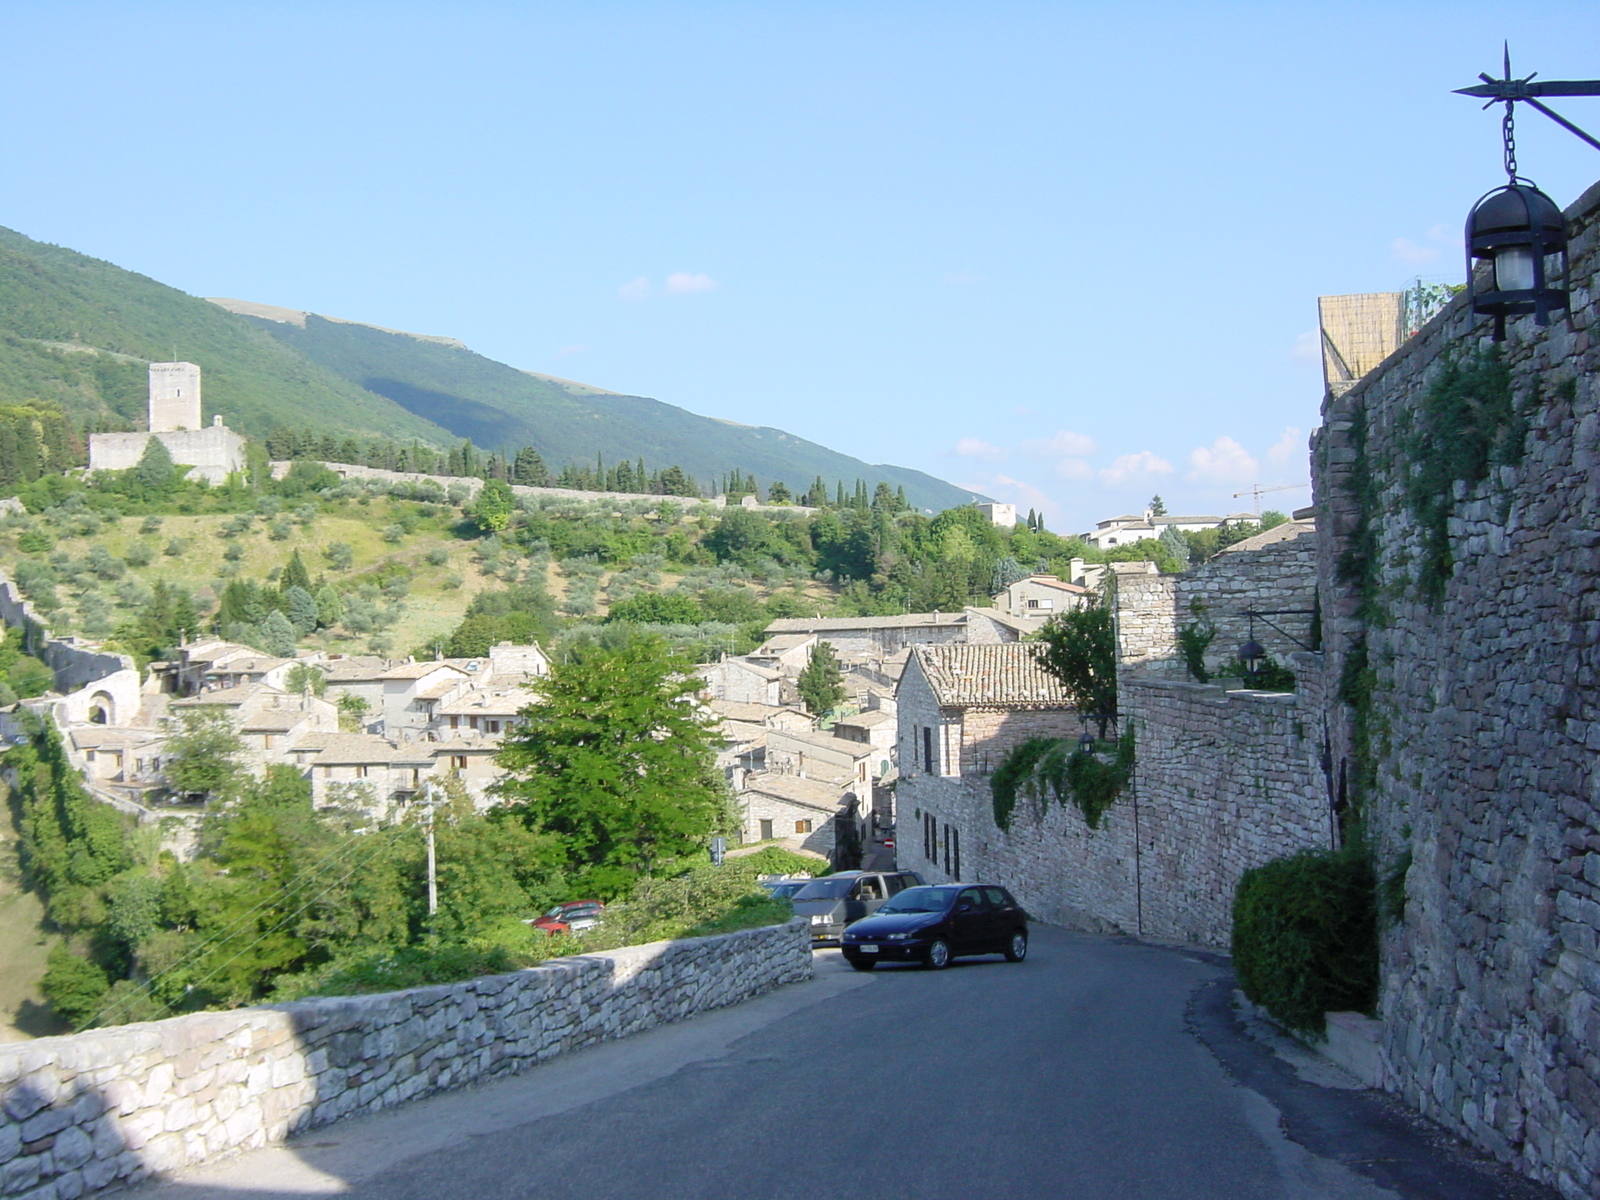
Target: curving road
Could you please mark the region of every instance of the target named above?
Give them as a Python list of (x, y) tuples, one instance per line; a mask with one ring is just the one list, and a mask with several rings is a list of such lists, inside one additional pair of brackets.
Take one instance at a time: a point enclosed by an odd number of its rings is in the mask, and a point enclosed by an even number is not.
[(744, 1200), (833, 1197), (928, 1200), (1386, 1200), (1391, 1197), (1484, 1200), (1554, 1197), (1470, 1158), (1449, 1140), (1282, 1040), (1248, 1032), (1233, 1015), (1226, 963), (1195, 952), (1036, 927), (1030, 961), (1013, 966), (996, 957), (960, 962), (941, 974), (902, 966), (856, 974), (831, 951), (818, 955), (816, 979), (743, 1005), (557, 1060), (523, 1076), (315, 1131), (288, 1148), (265, 1151), (140, 1190), (140, 1200), (214, 1200), (342, 1194), (364, 1200)]

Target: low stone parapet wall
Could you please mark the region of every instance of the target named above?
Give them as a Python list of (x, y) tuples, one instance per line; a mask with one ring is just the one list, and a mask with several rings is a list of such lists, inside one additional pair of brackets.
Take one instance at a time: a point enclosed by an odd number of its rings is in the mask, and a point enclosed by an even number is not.
[(798, 919), (788, 924), (551, 961), (520, 972), (386, 994), (324, 999), (179, 1017), (0, 1047), (0, 1197), (61, 1200), (282, 1141), (289, 1135), (345, 1117), (385, 1109), (416, 1097), (520, 1071), (557, 1055), (747, 999), (812, 974), (808, 928)]

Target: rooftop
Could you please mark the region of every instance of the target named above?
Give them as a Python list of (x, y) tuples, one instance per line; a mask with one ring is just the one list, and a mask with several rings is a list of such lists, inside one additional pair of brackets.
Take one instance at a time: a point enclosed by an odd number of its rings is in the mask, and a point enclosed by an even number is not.
[(891, 616), (832, 618), (795, 618), (774, 620), (766, 628), (765, 633), (769, 639), (779, 634), (816, 633), (868, 629), (887, 629), (923, 626), (947, 626), (963, 624), (967, 619), (964, 612), (937, 613), (910, 613)]
[(756, 792), (826, 812), (830, 815), (835, 814), (841, 806), (842, 794), (838, 787), (812, 779), (804, 779), (796, 776), (753, 772), (745, 777), (741, 790)]
[(1261, 549), (1274, 544), (1292, 540), (1315, 532), (1315, 523), (1313, 519), (1287, 521), (1223, 549), (1220, 553), (1231, 553)]
[(1034, 643), (918, 645), (912, 648), (914, 656), (941, 706), (1010, 705), (1014, 706), (1071, 707), (1064, 686), (1040, 666)]

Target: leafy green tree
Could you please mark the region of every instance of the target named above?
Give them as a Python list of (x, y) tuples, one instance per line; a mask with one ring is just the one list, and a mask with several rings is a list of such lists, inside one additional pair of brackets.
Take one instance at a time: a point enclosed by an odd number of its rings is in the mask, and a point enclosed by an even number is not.
[(471, 516), (484, 532), (497, 533), (507, 528), (514, 509), (514, 497), (508, 484), (502, 480), (492, 479), (485, 482), (474, 503)]
[(346, 692), (340, 695), (336, 703), (339, 710), (339, 722), (341, 730), (345, 732), (359, 732), (364, 724), (366, 716), (370, 709), (370, 703), (365, 697), (353, 692)]
[(46, 972), (41, 985), (46, 998), (55, 1011), (74, 1025), (81, 1027), (92, 1019), (99, 1010), (111, 985), (105, 970), (88, 958), (75, 952), (64, 941), (53, 947), (48, 956)]
[(169, 783), (176, 792), (225, 800), (232, 796), (244, 778), (244, 770), (240, 762), (244, 747), (228, 712), (218, 707), (198, 706), (183, 710), (176, 718), (167, 742), (164, 770)]
[(1105, 736), (1105, 725), (1117, 715), (1116, 652), (1111, 610), (1103, 604), (1094, 604), (1059, 613), (1051, 619), (1037, 635), (1039, 661), (1042, 667), (1062, 683), (1074, 708), (1087, 716), (1101, 718), (1101, 736)]
[(306, 588), (298, 585), (284, 587), (284, 593), (288, 608), (287, 617), (296, 635), (304, 637), (314, 631), (320, 623), (320, 613), (317, 601)]
[(836, 656), (831, 643), (819, 641), (811, 650), (807, 664), (797, 678), (797, 689), (808, 712), (815, 716), (821, 716), (837, 707), (844, 699), (846, 694)]
[(354, 553), (352, 548), (348, 543), (340, 542), (334, 542), (323, 548), (323, 555), (327, 560), (331, 569), (339, 571), (349, 570), (353, 564)]
[(126, 480), (128, 490), (135, 498), (152, 499), (169, 493), (179, 480), (180, 473), (165, 444), (157, 436), (149, 436), (146, 441), (140, 460), (128, 473)]
[(338, 624), (343, 616), (343, 604), (337, 592), (329, 585), (325, 585), (315, 595), (318, 613), (318, 625), (325, 628), (330, 628)]
[(1167, 515), (1167, 508), (1161, 496), (1158, 494), (1151, 497), (1147, 506), (1152, 516), (1163, 516)]
[(326, 687), (326, 674), (312, 663), (300, 662), (290, 667), (285, 678), (286, 690), (292, 693), (320, 696), (324, 694)]
[(299, 587), (309, 592), (312, 587), (312, 582), (308, 571), (303, 562), (297, 549), (292, 553), (279, 578), (279, 586), (286, 594), (291, 587)]
[(536, 832), (555, 835), (568, 865), (581, 879), (581, 888), (612, 897), (662, 859), (680, 856), (703, 846), (717, 819), (724, 785), (714, 766), (714, 724), (690, 703), (699, 685), (687, 661), (670, 654), (658, 638), (637, 638), (614, 650), (602, 649), (555, 667), (541, 683), (542, 698), (523, 711), (524, 720), (506, 738), (497, 760), (509, 774), (500, 786), (512, 812)]
[(284, 613), (274, 609), (261, 624), (260, 630), (262, 647), (267, 653), (280, 658), (293, 657), (296, 647), (296, 634), (295, 627)]
[(1178, 563), (1188, 565), (1190, 558), (1190, 550), (1188, 538), (1185, 532), (1172, 525), (1168, 525), (1163, 530), (1158, 540), (1169, 556)]
[(686, 625), (697, 624), (705, 620), (705, 614), (693, 597), (679, 593), (656, 593), (639, 593), (611, 606), (607, 620), (611, 622), (630, 622), (640, 624), (675, 624)]

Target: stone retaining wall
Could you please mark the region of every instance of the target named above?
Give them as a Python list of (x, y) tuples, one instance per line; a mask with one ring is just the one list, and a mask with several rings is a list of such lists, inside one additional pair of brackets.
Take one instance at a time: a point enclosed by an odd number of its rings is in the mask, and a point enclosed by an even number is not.
[(1141, 928), (1146, 935), (1226, 947), (1231, 939), (1231, 904), (1243, 871), (1306, 849), (1327, 849), (1335, 840), (1332, 799), (1321, 763), (1323, 740), (1319, 711), (1321, 656), (1299, 652), (1290, 658), (1300, 692), (1273, 694), (1126, 674), (1121, 679), (1121, 708), (1135, 732), (1138, 755), (1133, 797), (1117, 803), (1120, 810), (1138, 804), (1138, 878)]
[(812, 974), (808, 928), (798, 920), (784, 925), (558, 960), (516, 973), (381, 995), (313, 1000), (280, 1006), (198, 1014), (0, 1047), (0, 1197), (61, 1200), (278, 1142), (297, 1132), (350, 1116), (385, 1109), (416, 1097), (513, 1073), (565, 1052), (744, 1000)]
[[(1335, 770), (1351, 779), (1352, 799), (1363, 803), (1380, 873), (1404, 884), (1404, 918), (1382, 931), (1380, 1008), (1388, 1084), (1431, 1117), (1572, 1198), (1600, 1195), (1600, 704), (1600, 334), (1593, 309), (1600, 258), (1599, 185), (1570, 209), (1572, 310), (1541, 330), (1530, 318), (1514, 319), (1500, 348), (1515, 404), (1482, 478), (1439, 487), (1447, 559), (1435, 594), (1421, 575), (1433, 545), (1414, 504), (1418, 468), (1445, 443), (1470, 440), (1470, 421), (1446, 432), (1429, 413), (1428, 391), (1448, 365), (1488, 349), (1491, 324), (1457, 301), (1355, 386), (1325, 400), (1314, 458), (1329, 677), (1355, 683), (1330, 710)], [(1472, 419), (1493, 418), (1491, 402)]]

